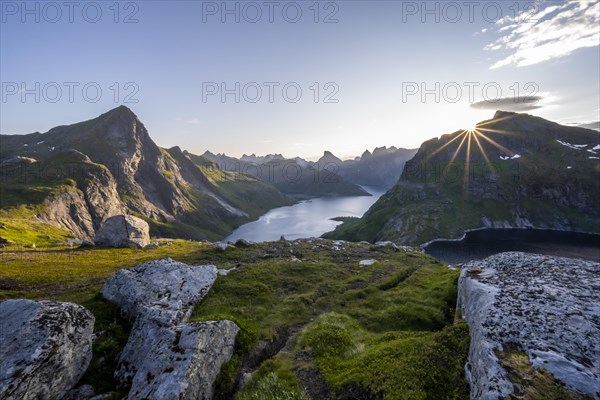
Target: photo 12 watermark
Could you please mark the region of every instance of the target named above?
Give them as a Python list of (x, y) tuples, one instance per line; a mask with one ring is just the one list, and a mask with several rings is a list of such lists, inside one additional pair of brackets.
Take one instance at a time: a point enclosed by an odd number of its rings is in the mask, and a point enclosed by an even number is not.
[(282, 82), (271, 81), (267, 82), (202, 82), (202, 103), (214, 102), (227, 103), (272, 103), (280, 102), (291, 103), (298, 103), (304, 98), (317, 103), (334, 104), (339, 103), (338, 95), (340, 91), (339, 85), (335, 82), (324, 82), (326, 83), (314, 82), (309, 85), (304, 85), (294, 81)]
[(472, 104), (481, 99), (487, 103), (497, 103), (511, 97), (516, 104), (525, 100), (533, 102), (537, 102), (540, 89), (539, 85), (534, 82), (528, 82), (524, 83), (516, 82), (507, 87), (503, 87), (500, 83), (496, 82), (402, 82), (401, 97), (403, 103), (407, 103), (413, 101), (424, 103), (434, 102), (435, 103), (457, 103), (465, 100)]
[(85, 82), (77, 82), (73, 81), (61, 82), (20, 82), (9, 81), (1, 83), (1, 99), (2, 103), (18, 102), (23, 103), (55, 103), (64, 102), (73, 103), (77, 102), (96, 103), (104, 98), (109, 99), (117, 104), (132, 104), (139, 103), (138, 95), (140, 90), (139, 85), (135, 82), (113, 82), (109, 84), (101, 84), (93, 81)]
[(495, 24), (509, 17), (512, 23), (534, 23), (538, 22), (536, 15), (540, 10), (540, 1), (534, 1), (520, 2), (514, 1), (401, 1), (401, 19), (402, 23), (406, 23), (416, 21), (423, 23), (460, 23), (465, 22), (474, 23), (481, 20), (491, 24)]
[(73, 23), (83, 22), (88, 23), (97, 23), (104, 21), (129, 24), (138, 23), (140, 7), (139, 2), (127, 1), (16, 1), (4, 1), (0, 2), (0, 19), (3, 24), (16, 23), (46, 23), (53, 24), (62, 22)]
[(332, 1), (264, 1), (260, 2), (252, 1), (203, 1), (201, 5), (202, 9), (202, 23), (209, 23), (213, 22), (224, 23), (276, 23), (281, 22), (294, 24), (303, 21), (308, 21), (313, 23), (334, 24), (339, 22), (340, 3)]

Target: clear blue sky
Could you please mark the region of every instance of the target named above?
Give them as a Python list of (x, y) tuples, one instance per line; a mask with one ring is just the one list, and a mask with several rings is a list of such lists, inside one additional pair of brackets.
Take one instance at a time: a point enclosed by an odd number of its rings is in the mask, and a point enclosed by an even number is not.
[[(0, 133), (29, 133), (94, 117), (121, 104), (129, 106), (145, 124), (154, 140), (163, 147), (178, 145), (197, 154), (209, 150), (238, 156), (244, 153), (278, 153), (315, 157), (327, 149), (345, 157), (379, 145), (417, 147), (426, 139), (473, 125), (477, 121), (490, 118), (496, 108), (521, 110), (565, 123), (600, 120), (600, 51), (600, 5), (598, 1), (560, 1), (478, 2), (469, 8), (464, 1), (454, 2), (459, 8), (447, 6), (449, 2), (355, 1), (323, 2), (273, 2), (273, 23), (266, 2), (226, 2), (229, 8), (239, 7), (239, 24), (234, 14), (221, 15), (222, 2), (168, 1), (110, 2), (77, 2), (70, 21), (69, 9), (59, 1), (61, 15), (45, 2), (25, 2), (31, 13), (24, 13), (22, 2), (1, 1), (0, 68), (2, 91)], [(202, 99), (205, 82), (225, 83), (229, 88), (257, 81), (263, 93), (258, 103), (248, 102), (257, 94), (251, 84), (236, 104), (232, 93), (222, 102), (219, 94)], [(495, 87), (501, 87), (503, 98), (513, 98), (518, 86), (520, 96), (531, 94), (541, 97), (535, 104), (503, 100), (473, 108), (470, 103), (484, 101), (483, 86), (488, 84), (488, 99), (498, 98)], [(103, 91), (96, 103), (84, 99), (83, 85), (94, 81)], [(436, 87), (439, 81), (440, 101), (432, 93), (424, 99), (406, 90)], [(295, 88), (289, 88), (287, 101), (281, 88), (292, 81), (303, 90), (301, 99), (292, 104)], [(125, 96), (137, 88), (136, 103), (127, 102)], [(272, 104), (266, 82), (276, 82)], [(326, 95), (335, 91), (336, 104), (324, 102)], [(477, 83), (471, 99), (465, 82)], [(319, 82), (319, 99), (315, 104), (313, 83)], [(247, 22), (256, 17), (256, 4), (263, 14), (255, 23)], [(73, 102), (69, 101), (69, 81), (74, 83)], [(299, 21), (293, 24), (297, 7), (303, 11)], [(93, 85), (87, 90), (90, 100), (96, 95)], [(37, 104), (34, 93), (39, 82), (40, 100)], [(63, 91), (58, 100), (54, 83)], [(328, 15), (338, 23), (324, 23)], [(103, 13), (97, 19), (96, 4)], [(23, 83), (30, 94), (22, 94)], [(120, 90), (115, 98), (116, 81)], [(316, 24), (315, 9), (320, 10)]]

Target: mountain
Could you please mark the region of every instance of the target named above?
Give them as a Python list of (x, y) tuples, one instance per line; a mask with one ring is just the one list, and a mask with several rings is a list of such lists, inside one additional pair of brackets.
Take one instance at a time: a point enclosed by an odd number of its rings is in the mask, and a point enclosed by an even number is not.
[[(279, 191), (296, 199), (302, 199), (327, 196), (369, 196), (369, 193), (356, 184), (346, 180), (336, 172), (336, 168), (323, 170), (320, 164), (310, 163), (299, 157), (287, 159), (280, 154), (271, 154), (266, 156), (244, 155), (239, 159), (221, 154), (215, 155), (207, 151), (204, 156), (217, 163), (224, 170), (252, 177), (276, 187)], [(330, 153), (325, 152), (335, 158), (337, 165), (342, 162)]]
[(407, 162), (398, 183), (375, 203), (361, 219), (346, 222), (324, 237), (352, 240), (390, 240), (404, 244), (419, 244), (438, 238), (460, 238), (466, 230), (487, 227), (539, 228), (591, 232), (600, 232), (600, 134), (593, 130), (562, 125), (531, 115), (497, 111), (493, 119), (479, 123), (475, 131), (459, 131), (426, 141), (411, 160)]
[(367, 150), (358, 159), (344, 161), (340, 168), (340, 175), (350, 182), (362, 185), (390, 188), (398, 181), (404, 167), (405, 162), (411, 159), (416, 153), (418, 149), (406, 149), (393, 147), (388, 148), (384, 147), (375, 148), (372, 153)]
[(129, 108), (121, 106), (91, 120), (66, 126), (58, 126), (43, 134), (38, 132), (26, 135), (0, 135), (0, 175), (2, 182), (0, 193), (0, 217), (2, 221), (0, 236), (8, 236), (27, 227), (39, 232), (51, 229), (47, 225), (68, 231), (80, 238), (91, 239), (103, 221), (113, 215), (124, 213), (134, 214), (147, 220), (154, 235), (198, 239), (217, 239), (226, 235), (234, 228), (257, 217), (271, 208), (292, 203), (289, 199), (271, 185), (248, 176), (240, 177), (221, 169), (204, 157), (193, 157), (184, 153), (177, 147), (168, 150), (158, 147), (152, 140), (143, 124)]
[(358, 185), (373, 186), (389, 189), (397, 182), (402, 172), (405, 162), (413, 157), (416, 153), (418, 149), (398, 149), (394, 146), (389, 148), (385, 147), (374, 148), (373, 154), (367, 149), (361, 156), (351, 160), (347, 160), (343, 161), (329, 151), (325, 151), (323, 156), (316, 163), (320, 170), (326, 173), (335, 173), (345, 180)]

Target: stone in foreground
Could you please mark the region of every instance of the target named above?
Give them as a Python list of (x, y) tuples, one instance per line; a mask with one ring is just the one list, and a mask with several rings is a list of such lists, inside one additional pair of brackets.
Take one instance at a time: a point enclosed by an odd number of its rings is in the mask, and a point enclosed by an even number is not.
[(569, 390), (600, 399), (600, 264), (582, 260), (512, 252), (498, 254), (481, 261), (473, 261), (463, 267), (459, 281), (459, 307), (470, 328), (471, 343), (466, 371), (467, 379), (471, 382), (471, 399), (500, 399), (511, 395), (515, 389), (501, 365), (496, 352), (515, 345), (527, 354), (534, 368), (542, 368), (550, 373)]
[(235, 339), (239, 329), (233, 321), (212, 321), (181, 324), (170, 327), (160, 327), (142, 319), (137, 321), (121, 358), (122, 363), (128, 361), (129, 367), (122, 366), (117, 373), (117, 378), (125, 378), (127, 383), (131, 382), (131, 388), (128, 399), (184, 400), (212, 399), (216, 379), (222, 365), (232, 357), (234, 351)]
[(134, 216), (128, 215), (118, 215), (107, 219), (102, 225), (96, 234), (94, 241), (96, 246), (121, 248), (128, 247), (142, 248), (150, 244), (149, 227), (147, 222)]
[(60, 399), (75, 386), (88, 367), (92, 354), (93, 327), (95, 320), (92, 314), (82, 306), (70, 303), (51, 301), (35, 301), (20, 299), (0, 302), (0, 398), (6, 400)]
[(124, 269), (108, 280), (102, 291), (103, 296), (117, 304), (126, 318), (133, 322), (132, 332), (120, 357), (116, 378), (125, 386), (131, 385), (128, 399), (183, 399), (212, 398), (214, 383), (222, 365), (232, 357), (238, 328), (232, 321), (215, 321), (186, 323), (195, 304), (205, 296), (218, 276), (216, 266), (191, 266), (168, 259), (148, 262), (129, 270)]

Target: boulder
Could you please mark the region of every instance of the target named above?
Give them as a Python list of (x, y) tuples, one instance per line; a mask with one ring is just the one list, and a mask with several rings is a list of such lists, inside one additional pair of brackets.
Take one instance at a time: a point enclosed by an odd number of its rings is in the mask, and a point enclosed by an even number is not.
[(108, 247), (133, 247), (142, 248), (150, 244), (149, 227), (148, 223), (141, 219), (130, 215), (118, 215), (109, 218), (104, 222), (96, 234), (94, 241), (97, 246)]
[(141, 316), (135, 323), (129, 339), (120, 359), (120, 366), (116, 375), (121, 382), (132, 385), (127, 399), (185, 400), (212, 399), (215, 381), (222, 365), (232, 357), (234, 351), (235, 339), (239, 329), (232, 321), (216, 321), (185, 323), (169, 326), (161, 326)]
[(82, 306), (70, 303), (51, 301), (35, 301), (20, 299), (0, 302), (0, 398), (4, 400), (51, 399), (60, 399), (75, 386), (88, 367), (92, 354), (93, 328), (95, 320), (92, 314)]
[(102, 289), (102, 294), (105, 298), (119, 306), (123, 316), (133, 322), (141, 316), (150, 318), (164, 325), (173, 325), (183, 322), (188, 319), (194, 305), (206, 295), (217, 277), (217, 269), (214, 265), (192, 266), (168, 258), (147, 262), (130, 269), (122, 269), (108, 280)]
[(471, 339), (468, 362), (465, 368), (467, 379), (471, 384), (471, 399), (500, 399), (511, 395), (515, 389), (496, 352), (516, 347), (527, 354), (530, 362), (537, 369), (542, 368), (550, 373), (569, 390), (600, 399), (600, 264), (582, 260), (513, 252), (497, 254), (481, 261), (474, 261), (464, 265), (460, 275), (458, 304), (463, 317), (469, 324)]
[(148, 262), (129, 270), (122, 270), (108, 280), (102, 290), (103, 296), (119, 306), (123, 315), (133, 322), (131, 334), (121, 355), (115, 377), (125, 386), (131, 386), (128, 399), (183, 399), (212, 398), (213, 386), (222, 364), (229, 360), (233, 354), (236, 336), (239, 329), (232, 321), (214, 321), (186, 323), (195, 304), (205, 296), (217, 277), (217, 268), (213, 265), (191, 266), (168, 259)]

